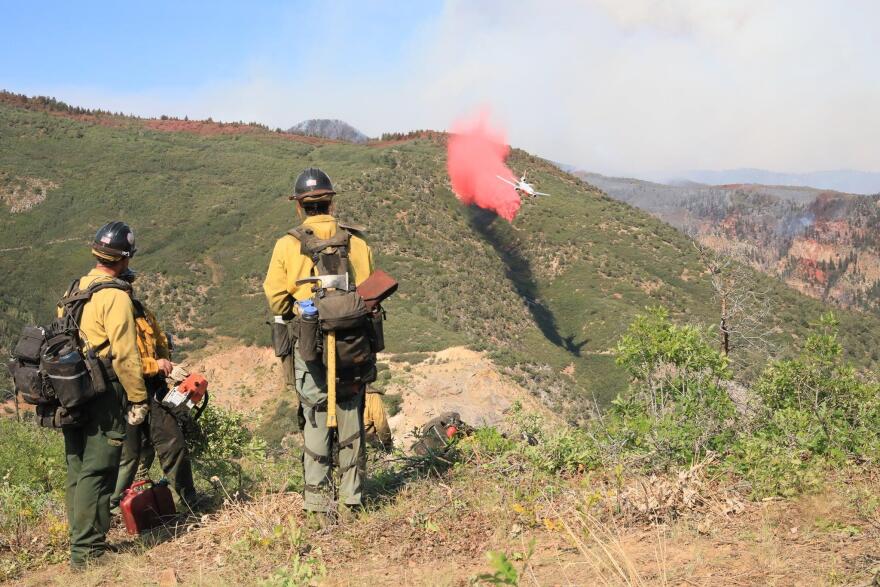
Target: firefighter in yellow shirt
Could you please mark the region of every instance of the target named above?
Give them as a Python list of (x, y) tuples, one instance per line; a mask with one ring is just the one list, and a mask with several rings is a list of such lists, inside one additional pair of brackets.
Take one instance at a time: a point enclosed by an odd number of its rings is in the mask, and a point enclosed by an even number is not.
[[(321, 359), (321, 349), (314, 346), (320, 335), (306, 329), (308, 325), (301, 315), (309, 304), (299, 304), (316, 296), (312, 284), (296, 284), (299, 280), (319, 275), (332, 276), (348, 282), (349, 287), (361, 284), (373, 271), (372, 252), (357, 228), (339, 223), (332, 214), (332, 202), (335, 192), (329, 177), (321, 169), (309, 168), (298, 176), (291, 199), (296, 201), (298, 214), (304, 223), (278, 240), (274, 248), (264, 283), (264, 291), (274, 318), (273, 338), (276, 354), (281, 358), (288, 388), (299, 401), (298, 420), (303, 433), (304, 510), (321, 514), (335, 512), (337, 499), (349, 508), (339, 514), (361, 507), (364, 461), (364, 440), (363, 415), (366, 383), (371, 380), (358, 373), (338, 377), (336, 410), (338, 425), (334, 434), (327, 425), (327, 371)], [(332, 486), (331, 451), (334, 435), (339, 451), (340, 484), (337, 493)]]
[[(191, 463), (183, 431), (174, 415), (161, 402), (168, 390), (166, 378), (171, 375), (174, 365), (171, 360), (168, 338), (162, 330), (155, 315), (132, 294), (138, 336), (137, 343), (143, 366), (143, 376), (150, 399), (150, 412), (145, 421), (137, 425), (128, 425), (114, 494), (111, 499), (111, 509), (116, 512), (126, 490), (138, 476), (146, 477), (156, 451), (164, 474), (177, 497), (179, 511), (194, 507), (196, 495)], [(132, 284), (136, 275), (129, 269), (119, 277)]]
[(106, 535), (111, 523), (109, 501), (114, 488), (127, 421), (132, 424), (142, 422), (148, 411), (147, 392), (142, 374), (142, 362), (138, 351), (134, 307), (126, 288), (131, 287), (117, 279), (126, 269), (136, 251), (134, 233), (124, 222), (111, 222), (99, 229), (92, 244), (92, 253), (97, 259), (96, 267), (78, 281), (80, 292), (105, 283), (111, 286), (95, 291), (83, 307), (80, 323), (80, 334), (85, 350), (93, 352), (109, 366), (108, 389), (81, 407), (81, 423), (63, 429), (67, 467), (67, 489), (66, 498), (71, 554), (71, 567), (81, 569), (107, 553)]
[(383, 394), (376, 390), (368, 387), (366, 391), (366, 397), (364, 415), (364, 427), (367, 440), (385, 450), (390, 450), (393, 445), (393, 438), (382, 399)]

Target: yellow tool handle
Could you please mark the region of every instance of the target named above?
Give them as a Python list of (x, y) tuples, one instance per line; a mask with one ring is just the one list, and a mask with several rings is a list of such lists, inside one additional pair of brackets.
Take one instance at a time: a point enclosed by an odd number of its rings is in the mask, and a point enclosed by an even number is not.
[(336, 334), (333, 330), (327, 333), (327, 347), (328, 351), (327, 378), (328, 389), (327, 410), (327, 428), (337, 428), (336, 407)]

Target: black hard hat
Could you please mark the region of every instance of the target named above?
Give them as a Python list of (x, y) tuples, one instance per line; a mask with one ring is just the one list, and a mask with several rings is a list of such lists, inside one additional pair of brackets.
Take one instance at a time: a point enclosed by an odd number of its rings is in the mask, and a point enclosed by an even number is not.
[(136, 250), (134, 233), (126, 223), (119, 221), (115, 221), (106, 224), (97, 231), (92, 246), (92, 254), (102, 260), (114, 262), (126, 257), (130, 258), (134, 256)]
[(301, 173), (297, 178), (295, 184), (294, 193), (289, 199), (304, 202), (330, 201), (335, 193), (329, 176), (321, 170), (317, 168), (308, 168)]

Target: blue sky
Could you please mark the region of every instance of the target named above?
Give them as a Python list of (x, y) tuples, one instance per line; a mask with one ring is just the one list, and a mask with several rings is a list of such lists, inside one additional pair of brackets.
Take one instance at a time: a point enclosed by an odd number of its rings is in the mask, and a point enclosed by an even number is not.
[[(240, 2), (228, 1), (74, 2), (53, 0), (38, 2), (3, 2), (3, 43), (7, 49), (0, 53), (0, 79), (5, 87), (23, 90), (75, 85), (111, 88), (124, 93), (165, 87), (190, 88), (242, 76), (253, 68), (271, 69), (295, 79), (315, 58), (341, 75), (357, 70), (393, 68), (400, 59), (412, 32), (439, 13), (439, 2), (353, 2), (332, 4), (319, 2)], [(333, 44), (333, 52), (321, 52), (321, 45)]]
[(880, 1), (864, 0), (465, 0), (348, 2), (0, 2), (0, 87), (21, 93), (51, 95), (73, 104), (149, 116), (170, 115), (259, 122), (284, 128), (311, 117), (343, 118), (369, 134), (423, 128), (446, 129), (459, 117), (487, 106), (512, 143), (546, 157), (605, 173), (659, 176), (679, 170), (754, 167), (793, 172), (848, 168), (880, 171), (880, 159), (874, 147), (880, 126), (880, 41), (875, 29), (880, 19)]

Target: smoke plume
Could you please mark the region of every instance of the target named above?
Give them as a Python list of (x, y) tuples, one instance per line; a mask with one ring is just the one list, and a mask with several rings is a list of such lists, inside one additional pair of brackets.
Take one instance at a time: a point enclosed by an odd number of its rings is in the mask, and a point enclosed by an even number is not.
[(474, 204), (481, 208), (493, 211), (506, 220), (512, 223), (521, 205), (520, 196), (512, 186), (500, 180), (499, 176), (515, 182), (515, 176), (505, 164), (505, 159), (509, 152), (504, 131), (491, 129), (488, 122), (489, 111), (481, 111), (473, 117), (459, 120), (453, 126), (448, 142), (447, 164), (453, 190), (460, 201), (466, 205)]

